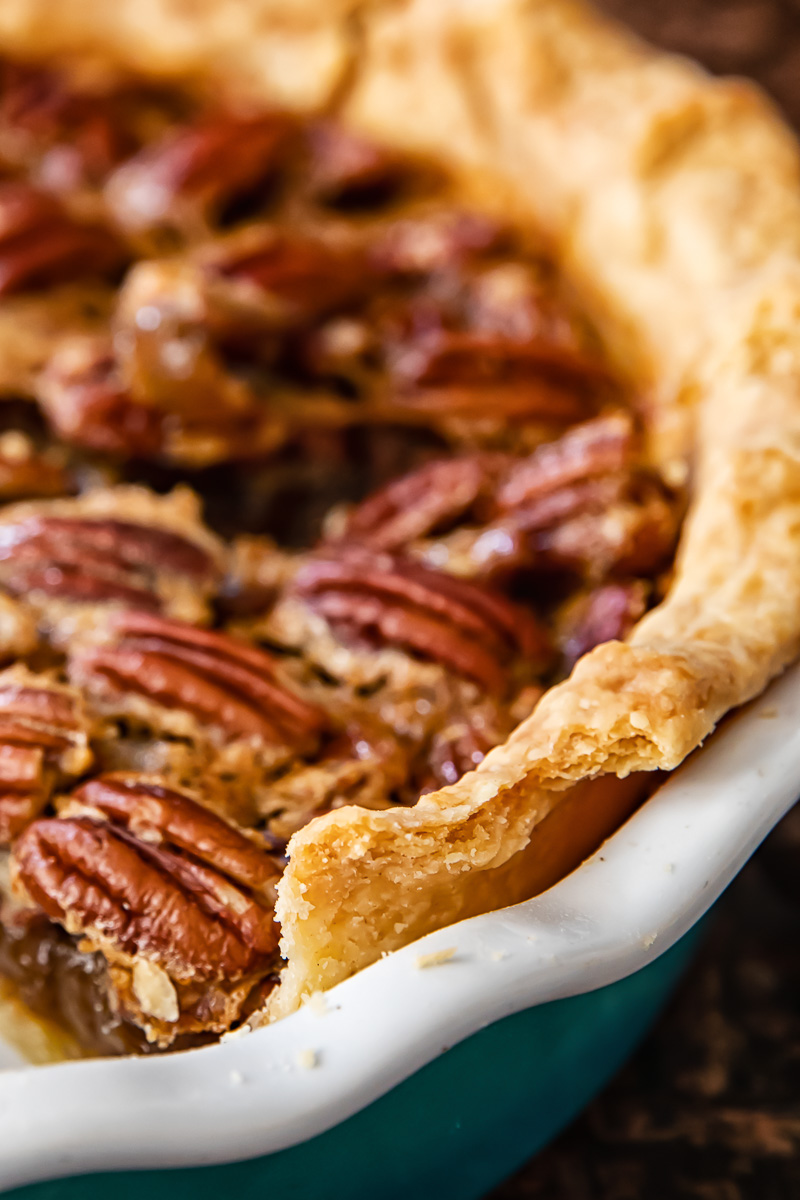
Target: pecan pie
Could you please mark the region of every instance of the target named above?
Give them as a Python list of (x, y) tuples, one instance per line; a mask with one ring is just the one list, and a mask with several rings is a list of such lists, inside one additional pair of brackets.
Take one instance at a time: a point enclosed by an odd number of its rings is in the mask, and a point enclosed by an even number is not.
[(565, 0), (406, 0), (399, 4), (237, 6), (206, 0), (187, 9), (155, 0), (144, 23), (131, 0), (43, 8), (20, 0), (3, 16), (0, 81), (0, 483), (0, 845), (0, 968), (36, 1017), (53, 1021), (87, 1054), (186, 1048), (275, 1016), (432, 928), (536, 894), (578, 864), (733, 708), (758, 692), (800, 645), (799, 156), (757, 94), (656, 55)]

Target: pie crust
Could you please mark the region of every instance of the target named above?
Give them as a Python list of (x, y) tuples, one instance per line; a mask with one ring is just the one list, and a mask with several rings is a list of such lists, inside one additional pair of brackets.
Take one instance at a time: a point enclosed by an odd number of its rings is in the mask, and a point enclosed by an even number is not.
[(271, 1005), (276, 1016), (425, 932), (538, 891), (580, 857), (577, 830), (610, 828), (629, 802), (594, 778), (673, 769), (706, 738), (726, 711), (751, 699), (797, 654), (800, 631), (800, 162), (793, 138), (759, 91), (741, 81), (713, 80), (689, 62), (657, 53), (572, 0), (192, 0), (90, 0), (54, 7), (45, 0), (7, 0), (0, 13), (0, 38), (20, 53), (76, 50), (154, 74), (199, 76), (292, 108), (328, 108), (384, 144), (435, 157), (453, 172), (456, 194), (473, 205), (546, 231), (558, 262), (576, 283), (617, 364), (647, 397), (652, 452), (669, 480), (690, 478), (692, 499), (669, 595), (623, 642), (606, 643), (582, 658), (567, 681), (549, 691), (512, 736), (455, 784), (423, 797), (413, 808), (341, 808), (310, 823), (294, 836), (277, 906), (287, 967)]

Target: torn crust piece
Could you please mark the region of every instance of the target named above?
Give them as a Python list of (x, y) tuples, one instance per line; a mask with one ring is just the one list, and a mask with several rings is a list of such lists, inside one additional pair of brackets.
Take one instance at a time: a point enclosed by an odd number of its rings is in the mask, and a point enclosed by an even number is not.
[[(650, 383), (652, 443), (656, 457), (679, 476), (689, 451), (693, 458), (692, 501), (667, 599), (635, 628), (627, 644), (610, 642), (581, 659), (569, 680), (548, 692), (528, 719), (472, 773), (407, 810), (332, 813), (294, 836), (278, 907), (288, 965), (272, 1012), (286, 1013), (306, 994), (340, 980), (387, 951), (472, 912), (512, 902), (554, 881), (541, 867), (544, 846), (569, 845), (576, 826), (566, 819), (576, 805), (597, 815), (604, 805), (590, 789), (609, 787), (602, 778), (673, 768), (710, 733), (724, 712), (752, 697), (797, 654), (800, 641), (800, 351), (800, 165), (793, 141), (761, 97), (742, 83), (713, 82), (691, 66), (653, 54), (577, 5), (552, 3), (469, 6), (455, 2), (434, 7), (412, 2), (375, 15), (349, 111), (359, 124), (393, 144), (428, 150), (501, 186), (516, 209), (548, 227), (591, 297), (609, 340)], [(469, 99), (478, 85), (482, 99), (480, 119)]]
[(333, 984), (418, 935), (475, 911), (507, 904), (552, 882), (551, 867), (567, 868), (586, 825), (623, 811), (640, 774), (674, 767), (710, 733), (724, 712), (754, 695), (798, 653), (800, 628), (800, 160), (792, 137), (760, 94), (742, 82), (714, 81), (687, 62), (655, 53), (573, 0), (404, 0), (392, 5), (366, 0), (350, 22), (351, 6), (266, 0), (257, 5), (198, 3), (189, 14), (166, 0), (154, 0), (148, 23), (137, 20), (135, 4), (48, 6), (19, 1), (5, 6), (0, 25), (17, 47), (84, 45), (131, 65), (202, 69), (267, 102), (337, 108), (347, 125), (391, 149), (427, 155), (452, 171), (459, 202), (543, 231), (592, 310), (612, 357), (643, 393), (650, 455), (670, 485), (691, 483), (691, 503), (669, 595), (623, 642), (609, 642), (581, 658), (569, 680), (550, 691), (509, 739), (462, 779), (408, 808), (371, 811), (343, 807), (296, 833), (277, 903), (287, 964), (272, 1013), (290, 1012), (304, 995)]
[(82, 631), (91, 631), (108, 611), (124, 608), (171, 615), (199, 622), (208, 622), (211, 601), (224, 573), (224, 553), (221, 543), (202, 524), (197, 498), (188, 488), (180, 487), (161, 497), (142, 486), (120, 486), (92, 490), (79, 497), (9, 505), (0, 512), (0, 590), (22, 602), (36, 617), (41, 631), (58, 648)]

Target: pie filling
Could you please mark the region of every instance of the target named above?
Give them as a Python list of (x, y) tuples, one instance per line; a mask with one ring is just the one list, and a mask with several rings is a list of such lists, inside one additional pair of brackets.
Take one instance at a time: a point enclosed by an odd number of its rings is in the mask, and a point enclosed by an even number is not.
[(684, 500), (648, 463), (638, 407), (540, 247), (510, 227), (457, 204), (441, 171), (363, 141), (328, 118), (222, 110), (202, 96), (128, 80), (112, 85), (9, 61), (0, 75), (0, 339), (5, 343), (0, 444), (0, 840), (8, 870), (1, 892), (0, 969), (32, 1012), (59, 1021), (88, 1053), (115, 1054), (194, 1046), (238, 1027), (261, 1009), (281, 970), (274, 902), (290, 836), (313, 818), (341, 805), (404, 806), (475, 768), (588, 649), (624, 634), (665, 591)]

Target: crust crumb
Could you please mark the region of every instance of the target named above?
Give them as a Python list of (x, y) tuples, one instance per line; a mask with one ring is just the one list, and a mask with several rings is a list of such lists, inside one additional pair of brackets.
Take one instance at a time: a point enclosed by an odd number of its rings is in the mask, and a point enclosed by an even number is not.
[(304, 1002), (306, 1007), (317, 1017), (323, 1017), (329, 1014), (330, 1010), (327, 1003), (325, 996), (321, 991), (314, 991), (308, 995)]
[(312, 1049), (308, 1048), (304, 1048), (297, 1053), (296, 1058), (296, 1063), (299, 1068), (306, 1070), (310, 1070), (314, 1068), (318, 1065), (318, 1054)]
[(417, 969), (425, 969), (440, 965), (452, 959), (456, 953), (457, 948), (456, 946), (416, 956), (415, 961), (415, 965)]

